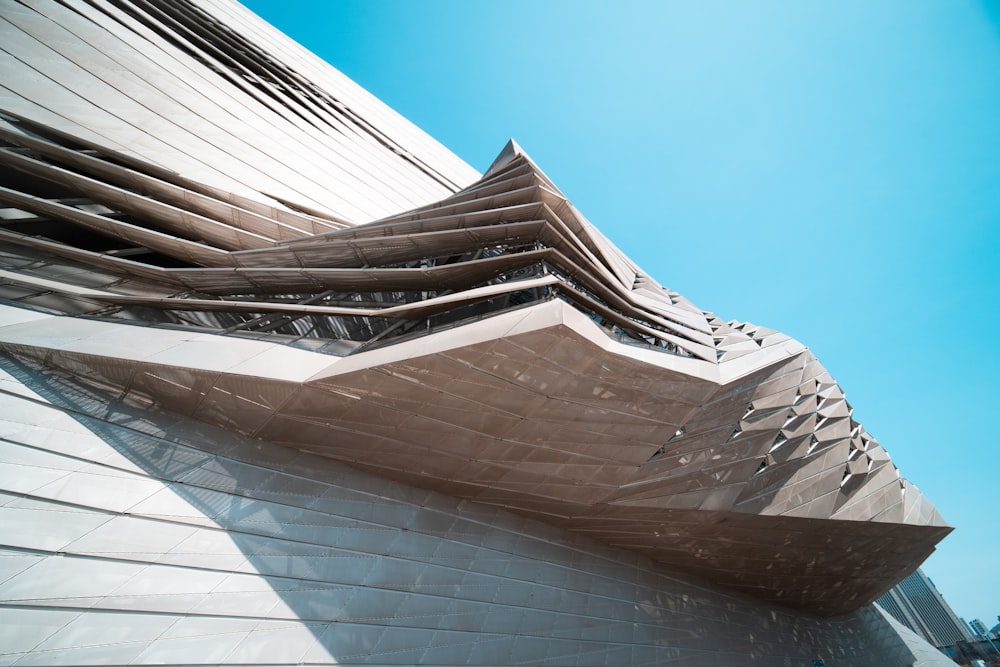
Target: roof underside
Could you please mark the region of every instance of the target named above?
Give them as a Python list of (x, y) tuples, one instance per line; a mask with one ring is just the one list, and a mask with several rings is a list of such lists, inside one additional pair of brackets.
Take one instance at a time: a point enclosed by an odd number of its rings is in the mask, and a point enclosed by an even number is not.
[(243, 10), (225, 4), (138, 1), (128, 5), (17, 5), (0, 20), (0, 46), (19, 68), (0, 101), (0, 348), (88, 376), (160, 408), (346, 462), (395, 479), (515, 510), (649, 555), (665, 564), (782, 604), (824, 614), (843, 613), (871, 601), (916, 567), (950, 529), (917, 489), (901, 478), (883, 448), (856, 422), (840, 388), (806, 348), (778, 332), (746, 323), (724, 322), (649, 278), (590, 224), (516, 144), (509, 144), (483, 178), (364, 91)]

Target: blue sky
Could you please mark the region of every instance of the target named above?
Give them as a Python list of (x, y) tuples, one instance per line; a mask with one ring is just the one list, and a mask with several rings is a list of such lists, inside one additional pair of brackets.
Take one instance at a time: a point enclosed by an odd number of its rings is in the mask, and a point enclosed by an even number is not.
[(1000, 450), (996, 427), (1000, 362), (991, 345), (1000, 327), (1000, 3), (956, 0), (857, 2), (570, 2), (358, 2), (253, 0), (245, 4), (391, 105), (482, 172), (513, 136), (586, 216), (657, 280), (724, 318), (749, 321), (783, 331), (808, 345), (844, 388), (859, 420), (886, 447), (904, 475), (932, 499), (955, 530), (923, 566), (958, 614), (994, 625), (1000, 610)]

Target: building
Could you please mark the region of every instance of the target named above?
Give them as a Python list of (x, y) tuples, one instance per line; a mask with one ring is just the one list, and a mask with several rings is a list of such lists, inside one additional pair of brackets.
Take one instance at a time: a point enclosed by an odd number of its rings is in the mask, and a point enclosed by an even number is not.
[(919, 568), (878, 599), (877, 604), (894, 617), (898, 621), (923, 637), (930, 643), (938, 647), (950, 646), (960, 641), (972, 640), (973, 636), (944, 599), (931, 580)]
[(238, 5), (221, 0), (1, 1), (0, 48), (6, 68), (0, 94), (0, 306), (3, 577), (0, 581), (0, 658), (11, 663), (525, 664), (946, 664), (935, 650), (870, 603), (925, 559), (950, 528), (853, 416), (842, 390), (804, 346), (764, 326), (724, 321), (654, 281), (610, 243), (512, 141), (481, 176), (392, 110)]
[(983, 621), (977, 618), (969, 622), (969, 626), (973, 633), (973, 637), (984, 638), (991, 637), (990, 630)]

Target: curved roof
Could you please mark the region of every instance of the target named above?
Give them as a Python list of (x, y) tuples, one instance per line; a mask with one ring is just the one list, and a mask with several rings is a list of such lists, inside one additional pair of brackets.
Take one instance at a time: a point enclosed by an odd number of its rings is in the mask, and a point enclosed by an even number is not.
[[(55, 71), (0, 97), (1, 238), (0, 289), (10, 305), (0, 306), (0, 348), (92, 377), (167, 410), (348, 463), (390, 478), (507, 508), (640, 552), (679, 569), (771, 601), (821, 614), (840, 614), (872, 601), (918, 565), (950, 529), (918, 490), (901, 477), (881, 445), (857, 423), (840, 387), (804, 346), (768, 328), (722, 320), (655, 282), (603, 236), (512, 141), (482, 178), (349, 82), (243, 12), (211, 3), (137, 3), (132, 11), (85, 5), (78, 14), (55, 5), (48, 17), (20, 7), (5, 19), (0, 48), (19, 53), (24, 81), (54, 60), (87, 70), (56, 81)], [(215, 121), (167, 124), (149, 110), (186, 108), (197, 116), (228, 112), (237, 97), (245, 112), (272, 119), (285, 139), (261, 141), (261, 124)], [(97, 83), (103, 63), (124, 49), (139, 52), (120, 81)], [(196, 70), (207, 84), (197, 92), (163, 83), (162, 68), (185, 80)], [(46, 34), (103, 35), (72, 48), (45, 38)], [(156, 27), (169, 20), (185, 37), (181, 44), (164, 39)], [(132, 118), (137, 96), (141, 88), (146, 111)], [(147, 58), (152, 48), (174, 56)]]

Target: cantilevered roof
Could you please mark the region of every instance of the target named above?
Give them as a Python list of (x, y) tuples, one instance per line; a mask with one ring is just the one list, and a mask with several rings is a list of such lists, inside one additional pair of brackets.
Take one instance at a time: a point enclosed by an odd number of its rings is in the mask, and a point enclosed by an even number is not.
[[(511, 141), (482, 178), (348, 81), (255, 20), (213, 3), (140, 3), (123, 7), (82, 3), (79, 13), (55, 4), (45, 15), (20, 5), (3, 20), (0, 48), (17, 59), (18, 84), (0, 91), (0, 348), (92, 379), (156, 407), (350, 464), (385, 477), (506, 508), (589, 535), (757, 597), (822, 614), (839, 614), (869, 603), (917, 566), (950, 529), (929, 502), (898, 473), (882, 446), (857, 423), (841, 388), (803, 345), (765, 327), (722, 320), (647, 276), (578, 211), (518, 145)], [(185, 38), (166, 41), (154, 27), (169, 20)], [(125, 70), (111, 65), (129, 53)]]

